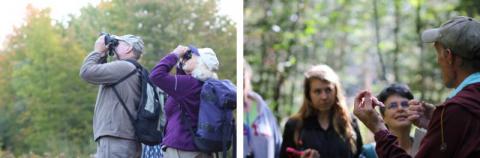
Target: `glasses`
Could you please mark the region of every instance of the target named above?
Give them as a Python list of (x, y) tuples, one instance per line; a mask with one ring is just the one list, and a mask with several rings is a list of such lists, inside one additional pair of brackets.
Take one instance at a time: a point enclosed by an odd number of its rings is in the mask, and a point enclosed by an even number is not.
[(399, 108), (400, 105), (402, 108), (408, 108), (409, 106), (408, 101), (402, 101), (400, 102), (393, 102), (389, 104), (387, 108), (390, 109), (395, 109)]
[(183, 58), (184, 61), (186, 61), (192, 58), (192, 50), (190, 49), (188, 50), (187, 51), (184, 55)]
[(190, 60), (192, 57), (192, 50), (190, 49), (189, 48), (183, 56), (179, 64), (179, 66), (182, 70), (183, 69), (183, 65), (184, 66), (186, 61)]

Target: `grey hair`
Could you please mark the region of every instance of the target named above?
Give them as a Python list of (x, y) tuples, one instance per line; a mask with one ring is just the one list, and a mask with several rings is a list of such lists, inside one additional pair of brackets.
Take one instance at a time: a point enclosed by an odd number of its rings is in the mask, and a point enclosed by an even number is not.
[(128, 35), (124, 35), (119, 37), (119, 39), (124, 41), (128, 43), (132, 46), (135, 57), (137, 60), (140, 59), (140, 58), (144, 52), (144, 43), (141, 37), (139, 36), (137, 36), (129, 34)]

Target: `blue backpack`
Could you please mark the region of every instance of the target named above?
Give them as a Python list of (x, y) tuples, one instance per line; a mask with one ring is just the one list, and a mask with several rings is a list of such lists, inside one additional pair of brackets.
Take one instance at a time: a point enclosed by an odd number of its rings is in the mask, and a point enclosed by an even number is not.
[(211, 153), (223, 152), (223, 157), (226, 157), (226, 152), (234, 142), (235, 132), (235, 122), (233, 116), (233, 112), (236, 108), (236, 88), (234, 84), (228, 80), (207, 79), (204, 83), (201, 91), (199, 113), (197, 127), (195, 130), (185, 119), (186, 115), (183, 109), (182, 112), (182, 116), (183, 122), (187, 123), (194, 137), (194, 142), (197, 148), (202, 152)]

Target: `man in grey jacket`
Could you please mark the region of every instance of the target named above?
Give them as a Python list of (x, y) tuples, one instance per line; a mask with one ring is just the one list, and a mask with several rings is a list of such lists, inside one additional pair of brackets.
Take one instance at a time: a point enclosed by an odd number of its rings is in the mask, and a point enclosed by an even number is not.
[[(94, 51), (86, 57), (80, 71), (81, 78), (92, 84), (99, 85), (99, 89), (95, 106), (93, 122), (93, 127), (94, 139), (97, 145), (97, 152), (95, 157), (100, 158), (107, 158), (117, 157), (128, 158), (139, 157), (141, 153), (141, 144), (136, 141), (133, 127), (128, 115), (114, 92), (112, 87), (104, 86), (110, 84), (115, 83), (136, 69), (135, 65), (129, 62), (122, 60), (129, 59), (139, 60), (144, 50), (144, 44), (140, 37), (132, 35), (125, 35), (123, 36), (110, 36), (119, 40), (119, 44), (115, 48), (116, 60), (108, 63), (103, 63), (107, 57), (107, 48), (104, 42), (104, 35), (98, 38), (94, 46)], [(135, 107), (139, 102), (141, 92), (138, 74), (134, 74), (115, 86), (125, 104), (135, 119), (137, 114)]]

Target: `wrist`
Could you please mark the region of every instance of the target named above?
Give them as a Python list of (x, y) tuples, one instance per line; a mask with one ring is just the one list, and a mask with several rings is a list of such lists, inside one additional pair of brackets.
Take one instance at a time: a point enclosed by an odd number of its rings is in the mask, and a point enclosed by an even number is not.
[(376, 133), (381, 131), (388, 130), (385, 125), (385, 123), (384, 125), (383, 123), (375, 127), (372, 131), (372, 132)]
[(383, 120), (379, 120), (378, 122), (369, 126), (369, 129), (374, 133), (376, 133), (383, 130), (387, 130), (386, 126), (385, 125)]
[(174, 55), (178, 58), (176, 59), (180, 59), (180, 56), (178, 52), (174, 51), (169, 54), (172, 54)]
[(427, 129), (429, 122), (430, 121), (426, 119), (422, 121), (421, 128)]
[(387, 130), (382, 130), (378, 131), (374, 133), (374, 138), (376, 141), (380, 140), (386, 136), (388, 136), (390, 132)]

